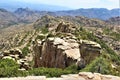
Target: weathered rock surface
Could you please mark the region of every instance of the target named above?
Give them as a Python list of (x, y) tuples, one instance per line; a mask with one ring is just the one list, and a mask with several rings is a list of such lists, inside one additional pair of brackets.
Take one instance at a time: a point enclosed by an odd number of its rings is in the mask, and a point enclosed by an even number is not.
[(17, 62), (20, 66), (20, 70), (24, 70), (22, 69), (27, 70), (30, 68), (28, 62), (27, 64), (27, 60), (23, 58), (23, 57), (22, 53), (20, 49), (10, 49), (12, 50), (5, 51), (0, 54), (2, 54), (1, 59), (11, 59)]
[(32, 76), (22, 77), (8, 78), (0, 78), (0, 80), (120, 80), (120, 77), (109, 75), (103, 75), (98, 73), (84, 72), (80, 72), (79, 74), (75, 74), (61, 75), (61, 77), (55, 78), (57, 77), (51, 78), (46, 78), (46, 76)]
[(35, 67), (51, 67), (64, 68), (76, 62), (80, 57), (79, 44), (73, 39), (69, 40), (71, 39), (67, 40), (68, 39), (55, 38), (51, 37), (53, 38), (49, 38), (44, 42), (40, 42), (39, 40), (35, 46), (34, 45), (35, 60)]
[(57, 27), (56, 32), (59, 32), (70, 33), (76, 29), (76, 28), (73, 24), (61, 22)]
[(67, 67), (73, 64), (77, 64), (80, 68), (82, 68), (91, 61), (95, 59), (96, 57), (100, 55), (100, 52), (101, 48), (99, 44), (95, 43), (96, 42), (82, 40), (82, 42), (80, 41), (81, 43), (79, 44), (77, 40), (74, 38), (76, 37), (72, 38), (68, 37), (64, 38), (53, 37), (49, 37), (47, 40), (41, 41), (37, 41), (35, 45), (34, 45), (35, 63), (35, 67), (48, 67), (63, 68)]
[(81, 59), (82, 57), (85, 62), (85, 64), (89, 64), (90, 62), (96, 58), (96, 55), (98, 57), (99, 56), (101, 52), (100, 53), (101, 47), (101, 46), (95, 42), (86, 40), (81, 40), (80, 43), (80, 49)]

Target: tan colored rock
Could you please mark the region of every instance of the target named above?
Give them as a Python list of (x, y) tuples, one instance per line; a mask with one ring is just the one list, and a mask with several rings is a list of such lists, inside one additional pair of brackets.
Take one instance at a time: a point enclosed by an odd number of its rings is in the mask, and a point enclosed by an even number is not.
[(93, 80), (103, 80), (101, 78), (101, 74), (99, 73), (94, 73), (94, 77)]
[(21, 77), (7, 78), (0, 78), (0, 80), (120, 80), (120, 77), (109, 75), (103, 75), (98, 73), (84, 72), (80, 72), (78, 76), (78, 74), (71, 74), (65, 75), (61, 75), (61, 77), (56, 77), (46, 78), (46, 76), (33, 76)]
[(71, 25), (67, 24), (63, 23), (65, 22), (61, 22), (58, 26), (56, 30), (56, 32), (64, 32), (69, 33), (70, 31), (69, 26)]
[(16, 57), (16, 59), (18, 54), (20, 58), (22, 57), (22, 53), (20, 49), (11, 49), (8, 51), (4, 51), (3, 54), (5, 56), (9, 56)]
[(75, 40), (70, 41), (70, 40), (63, 39), (59, 38), (48, 38), (47, 41), (43, 42), (45, 43), (41, 42), (37, 42), (37, 45), (34, 46), (35, 60), (35, 67), (51, 67), (64, 68), (74, 63), (76, 63), (79, 58), (80, 58), (79, 45)]
[(63, 68), (67, 67), (73, 64), (76, 64), (80, 67), (78, 68), (83, 68), (86, 64), (90, 64), (88, 63), (93, 60), (100, 55), (101, 46), (98, 44), (94, 42), (85, 40), (80, 41), (81, 43), (80, 45), (75, 38), (75, 36), (73, 40), (70, 35), (68, 38), (68, 36), (63, 38), (55, 37), (50, 37), (44, 41), (41, 41), (37, 40), (35, 45), (33, 47), (34, 52), (35, 56), (34, 60), (35, 62), (35, 67), (48, 67)]
[(4, 56), (9, 56), (10, 54), (10, 52), (9, 51), (5, 51), (3, 52), (2, 52)]
[(15, 59), (9, 56), (6, 56), (1, 59), (11, 59), (15, 61)]
[[(85, 62), (85, 64), (88, 64), (97, 57), (100, 56), (101, 52), (101, 47), (98, 43), (91, 41), (85, 40), (81, 40), (80, 42), (81, 44), (80, 45), (80, 49), (81, 59), (82, 57)], [(94, 56), (93, 57), (93, 55), (94, 55)]]
[(104, 80), (120, 80), (120, 77), (109, 75), (101, 75), (101, 79)]
[(86, 78), (84, 79), (93, 79), (94, 78), (94, 74), (93, 74), (90, 72), (81, 72), (80, 71), (79, 76)]
[(82, 77), (77, 74), (69, 74), (67, 75), (62, 75), (60, 76), (64, 79), (61, 80), (84, 80), (86, 79)]

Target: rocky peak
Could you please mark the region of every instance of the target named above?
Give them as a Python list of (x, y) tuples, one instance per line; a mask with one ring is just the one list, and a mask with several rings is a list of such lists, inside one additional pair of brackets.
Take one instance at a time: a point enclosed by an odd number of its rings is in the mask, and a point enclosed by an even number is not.
[(34, 12), (28, 8), (19, 8), (14, 12), (18, 14), (25, 12)]
[(9, 12), (7, 10), (0, 8), (0, 12)]
[(70, 33), (74, 30), (75, 30), (75, 26), (73, 26), (73, 25), (69, 23), (62, 22), (60, 23), (59, 23), (56, 29), (56, 33), (57, 32)]

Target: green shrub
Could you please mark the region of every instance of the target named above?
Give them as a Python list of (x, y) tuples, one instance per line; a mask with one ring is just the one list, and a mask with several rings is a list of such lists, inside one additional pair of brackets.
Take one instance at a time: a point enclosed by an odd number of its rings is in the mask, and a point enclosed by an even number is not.
[(78, 73), (79, 71), (79, 70), (76, 64), (72, 64), (74, 65), (71, 65), (66, 68), (65, 69), (65, 70), (69, 70), (73, 73)]
[(22, 53), (24, 57), (28, 55), (29, 51), (30, 52), (28, 47), (24, 47), (22, 50)]
[(41, 35), (38, 35), (35, 40), (40, 39), (41, 40), (45, 39), (45, 36)]
[(81, 71), (94, 72), (105, 74), (111, 74), (112, 72), (112, 68), (110, 62), (105, 59), (101, 57), (100, 57), (96, 59), (88, 65), (82, 70)]
[(19, 46), (23, 44), (24, 40), (28, 35), (28, 34), (27, 32), (19, 43), (19, 45), (17, 46)]
[(104, 28), (103, 31), (103, 33), (109, 35), (111, 31), (109, 28)]
[(47, 34), (49, 32), (47, 28), (43, 27), (42, 26), (41, 31), (43, 34)]
[(1, 59), (0, 62), (0, 77), (13, 77), (22, 76), (26, 76), (28, 74), (25, 72), (17, 70), (19, 69), (19, 65), (14, 61), (11, 59)]
[(70, 70), (65, 70), (57, 68), (35, 68), (31, 70), (29, 70), (29, 74), (31, 75), (40, 76), (38, 75), (43, 75), (49, 77), (60, 77), (62, 75), (67, 74), (71, 74), (73, 72)]

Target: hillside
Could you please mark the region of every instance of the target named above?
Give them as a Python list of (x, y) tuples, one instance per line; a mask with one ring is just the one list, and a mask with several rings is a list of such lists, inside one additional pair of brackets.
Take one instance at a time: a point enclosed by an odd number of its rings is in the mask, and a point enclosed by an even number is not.
[[(43, 75), (49, 77), (60, 77), (61, 75), (68, 74), (77, 74), (80, 72), (94, 72), (104, 74), (108, 74), (118, 76), (120, 76), (120, 42), (120, 35), (118, 26), (114, 26), (113, 22), (114, 23), (116, 24), (117, 19), (112, 19), (112, 25), (110, 22), (111, 18), (110, 21), (105, 21), (97, 19), (91, 19), (86, 17), (80, 16), (73, 17), (69, 16), (51, 16), (47, 15), (39, 18), (39, 19), (32, 23), (22, 24), (12, 25), (7, 28), (0, 29), (0, 77), (7, 77), (26, 76), (30, 75), (38, 76)], [(28, 12), (30, 11), (29, 9)]]
[(107, 20), (106, 22), (111, 23), (109, 24), (114, 24), (115, 26), (119, 26), (120, 24), (120, 16), (116, 17), (113, 17)]
[(49, 15), (53, 14), (54, 16), (54, 13), (53, 12), (43, 11), (35, 11), (28, 8), (19, 8), (12, 14), (14, 14), (21, 20), (19, 21), (26, 23), (24, 22), (28, 23), (33, 22), (45, 15), (49, 14)]
[(7, 11), (8, 10), (2, 9), (0, 9), (0, 28), (6, 27), (12, 25), (12, 24), (16, 24), (18, 22), (18, 18), (12, 13)]

